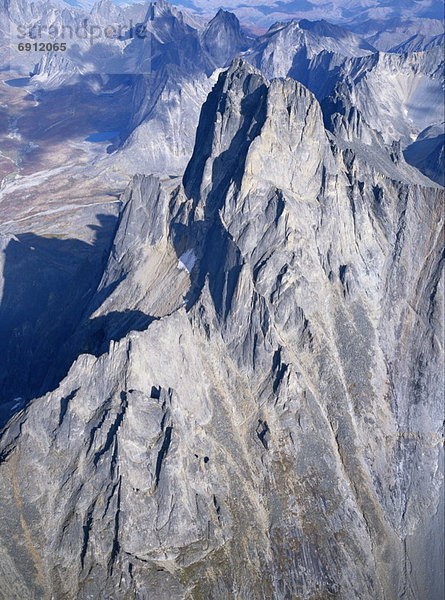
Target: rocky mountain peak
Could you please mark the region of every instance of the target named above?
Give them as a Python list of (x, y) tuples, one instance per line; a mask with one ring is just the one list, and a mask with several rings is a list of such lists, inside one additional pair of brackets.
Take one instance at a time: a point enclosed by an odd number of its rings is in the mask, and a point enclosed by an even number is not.
[(118, 6), (111, 0), (100, 0), (94, 4), (91, 10), (91, 15), (92, 19), (96, 20), (102, 18), (111, 19), (111, 23), (116, 22), (122, 15), (122, 13)]
[[(183, 178), (185, 189), (190, 197), (198, 195), (197, 186), (207, 186), (213, 176), (212, 165), (218, 156), (225, 153), (225, 161), (229, 161), (236, 168), (240, 146), (245, 145), (252, 133), (248, 131), (250, 126), (261, 127), (264, 120), (263, 116), (258, 115), (264, 111), (264, 101), (267, 90), (267, 82), (261, 73), (241, 58), (236, 58), (228, 70), (220, 74), (218, 81), (209, 95), (202, 108), (196, 136), (195, 150)], [(235, 136), (240, 126), (244, 127), (243, 136)], [(241, 160), (239, 168), (243, 169)]]
[[(220, 185), (228, 186), (227, 172), (231, 173), (232, 180), (239, 186), (242, 178), (256, 178), (271, 185), (279, 185), (306, 193), (314, 181), (313, 177), (317, 168), (316, 163), (311, 163), (308, 142), (324, 155), (327, 143), (320, 106), (311, 92), (297, 81), (290, 79), (267, 81), (259, 71), (242, 59), (236, 59), (227, 71), (221, 74), (218, 82), (209, 96), (202, 110), (197, 132), (195, 152), (184, 175), (184, 186), (190, 197), (198, 195), (197, 184), (201, 186), (201, 199), (211, 180), (214, 189)], [(300, 164), (297, 173), (293, 165), (297, 163), (292, 157), (300, 154), (305, 163), (305, 168)], [(224, 165), (224, 170), (218, 167)]]
[(159, 18), (177, 16), (182, 13), (174, 8), (175, 7), (165, 0), (158, 0), (155, 2), (150, 2), (147, 12), (146, 19), (148, 21), (152, 21)]
[(217, 21), (222, 22), (231, 23), (235, 26), (238, 24), (239, 27), (239, 21), (235, 14), (222, 8), (220, 8), (217, 12), (215, 16), (210, 22), (211, 23)]
[[(310, 68), (309, 62), (318, 60), (323, 53), (331, 54), (333, 62), (337, 65), (348, 57), (358, 57), (372, 54), (376, 50), (359, 36), (338, 26), (322, 21), (293, 20), (285, 23), (279, 23), (263, 35), (259, 37), (246, 54), (246, 58), (259, 68), (270, 78), (290, 75), (297, 79), (303, 78)], [(319, 87), (323, 84), (319, 81), (315, 84)]]
[(359, 36), (338, 25), (329, 22), (323, 19), (312, 21), (305, 19), (299, 20), (299, 27), (304, 30), (310, 32), (315, 35), (326, 38), (333, 38), (337, 40), (343, 40), (345, 43), (356, 47), (357, 51), (361, 50), (365, 53), (370, 52), (376, 52), (376, 49), (370, 44)]
[(227, 11), (220, 9), (213, 19), (209, 22), (202, 35), (203, 45), (205, 49), (214, 60), (217, 65), (225, 66), (234, 56), (248, 48), (250, 40), (244, 34), (241, 30), (240, 24), (236, 15)]

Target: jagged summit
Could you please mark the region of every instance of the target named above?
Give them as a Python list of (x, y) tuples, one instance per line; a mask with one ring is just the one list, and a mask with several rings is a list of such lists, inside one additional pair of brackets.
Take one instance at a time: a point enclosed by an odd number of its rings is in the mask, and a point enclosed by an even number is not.
[(114, 23), (116, 19), (124, 18), (124, 14), (116, 4), (111, 0), (100, 0), (95, 3), (91, 9), (90, 14), (92, 19), (95, 19), (99, 17), (111, 19), (111, 23)]
[(323, 19), (312, 21), (305, 19), (298, 20), (298, 26), (305, 31), (309, 31), (318, 36), (325, 38), (332, 38), (338, 40), (342, 40), (346, 46), (356, 46), (356, 53), (359, 49), (365, 52), (376, 52), (375, 48), (365, 40), (362, 39), (344, 28), (329, 22)]
[[(303, 194), (310, 188), (317, 162), (305, 165), (304, 178), (289, 169), (293, 154), (305, 153), (298, 142), (304, 145), (309, 136), (304, 135), (304, 128), (309, 128), (316, 156), (323, 153), (319, 145), (327, 144), (320, 107), (311, 92), (298, 82), (290, 79), (268, 82), (261, 73), (244, 60), (240, 58), (233, 61), (229, 69), (221, 75), (203, 108), (197, 132), (195, 150), (184, 176), (184, 185), (190, 195), (196, 196), (198, 182), (201, 187), (201, 198), (209, 182), (208, 177), (212, 177), (215, 186), (220, 176), (226, 183), (227, 172), (235, 182), (243, 172), (266, 181), (270, 176), (274, 182), (281, 181), (282, 186), (293, 190), (297, 185)], [(225, 166), (218, 170), (219, 161)], [(232, 134), (240, 128), (238, 136)], [(218, 145), (213, 144), (216, 137)]]
[(170, 15), (177, 10), (166, 0), (156, 0), (156, 2), (150, 2), (148, 7), (147, 12), (146, 20), (152, 20), (156, 18), (159, 18), (163, 16)]
[(253, 47), (252, 52), (253, 57), (259, 57), (267, 68), (266, 74), (269, 74), (272, 64), (279, 65), (282, 71), (287, 73), (291, 67), (294, 54), (304, 48), (307, 54), (311, 58), (323, 51), (330, 51), (344, 57), (361, 56), (375, 52), (374, 48), (363, 40), (363, 38), (339, 26), (323, 21), (293, 20), (288, 22), (278, 23), (258, 39), (258, 43)]
[(235, 14), (222, 8), (219, 8), (215, 16), (212, 20), (213, 21), (216, 19), (221, 20), (232, 23), (238, 22), (239, 24), (239, 21)]
[(224, 66), (238, 54), (248, 48), (252, 40), (243, 34), (238, 18), (232, 13), (220, 9), (213, 19), (209, 22), (202, 35), (203, 43), (204, 48), (215, 61), (216, 64)]

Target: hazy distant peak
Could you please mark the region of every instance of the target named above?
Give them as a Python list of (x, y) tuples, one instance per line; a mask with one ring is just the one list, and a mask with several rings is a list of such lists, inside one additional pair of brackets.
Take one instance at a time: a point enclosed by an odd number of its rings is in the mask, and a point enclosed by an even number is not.
[(236, 15), (227, 11), (220, 9), (213, 19), (209, 22), (203, 33), (203, 44), (205, 49), (214, 60), (217, 65), (225, 65), (237, 54), (245, 50), (249, 47), (249, 40), (241, 30), (240, 23)]
[(221, 19), (239, 22), (238, 19), (235, 14), (229, 11), (220, 8), (217, 12), (213, 20), (217, 19)]
[(158, 0), (155, 2), (150, 2), (147, 12), (147, 20), (152, 20), (158, 17), (162, 16), (166, 14), (172, 14), (172, 7), (169, 3), (164, 0)]

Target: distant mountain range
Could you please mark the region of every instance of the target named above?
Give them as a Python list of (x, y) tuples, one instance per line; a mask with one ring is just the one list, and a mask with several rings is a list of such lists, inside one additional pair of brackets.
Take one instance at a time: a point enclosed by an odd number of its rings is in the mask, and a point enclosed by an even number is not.
[[(110, 147), (108, 162), (114, 162), (118, 154), (120, 163), (130, 170), (177, 173), (183, 169), (190, 155), (200, 107), (215, 80), (217, 69), (226, 67), (234, 57), (242, 55), (269, 78), (290, 76), (307, 86), (324, 106), (340, 101), (359, 110), (362, 119), (382, 135), (385, 142), (401, 141), (404, 150), (424, 129), (442, 122), (441, 107), (443, 66), (441, 22), (428, 19), (391, 20), (380, 23), (380, 30), (370, 22), (347, 26), (331, 23), (326, 20), (294, 19), (273, 24), (263, 35), (254, 35), (242, 27), (235, 14), (221, 9), (207, 22), (162, 0), (154, 4), (138, 3), (118, 6), (110, 0), (100, 0), (89, 9), (67, 6), (63, 0), (37, 3), (31, 7), (23, 0), (4, 0), (3, 13), (10, 22), (9, 31), (1, 50), (11, 69), (24, 75), (32, 74), (31, 84), (47, 90), (81, 82), (83, 78), (95, 79), (95, 95), (103, 88), (103, 77), (113, 76), (114, 85), (128, 91), (132, 98), (127, 123), (112, 127), (120, 132)], [(139, 25), (143, 28), (143, 38), (127, 33), (118, 37), (82, 38), (78, 36), (71, 40), (67, 52), (37, 53), (18, 52), (16, 44), (6, 43), (20, 23), (30, 23), (34, 29), (67, 26), (75, 30), (87, 23), (87, 31), (97, 28), (102, 34), (109, 26)], [(379, 54), (378, 49), (390, 50), (389, 54)], [(399, 85), (393, 86), (395, 71)], [(142, 144), (146, 151), (142, 154), (138, 151)], [(417, 157), (417, 164), (425, 164)], [(421, 108), (426, 102), (428, 110)]]
[[(276, 21), (294, 18), (301, 18), (316, 19), (324, 18), (334, 22), (363, 23), (363, 21), (377, 22), (382, 20), (419, 17), (443, 20), (444, 16), (444, 4), (439, 0), (420, 1), (416, 0), (330, 0), (326, 1), (314, 0), (265, 0), (263, 2), (256, 0), (201, 0), (176, 0), (172, 3), (192, 13), (206, 17), (213, 15), (221, 8), (236, 13), (242, 22), (254, 24), (260, 27), (267, 27)], [(51, 0), (55, 3), (68, 5), (74, 7), (91, 9), (95, 3), (94, 0)], [(141, 0), (115, 0), (115, 5), (126, 6), (134, 4), (142, 4)]]
[[(444, 4), (439, 0), (432, 0), (428, 2), (421, 2), (417, 0), (350, 0), (346, 2), (342, 0), (321, 1), (317, 0), (276, 0), (263, 2), (256, 0), (203, 0), (177, 0), (173, 3), (199, 14), (209, 15), (221, 8), (235, 12), (242, 21), (247, 21), (262, 26), (267, 26), (278, 20), (293, 18), (301, 18), (316, 19), (325, 18), (335, 22), (360, 22), (364, 20), (379, 20), (393, 18), (428, 17), (426, 18), (444, 19)], [(117, 4), (125, 4), (128, 2), (120, 1)]]

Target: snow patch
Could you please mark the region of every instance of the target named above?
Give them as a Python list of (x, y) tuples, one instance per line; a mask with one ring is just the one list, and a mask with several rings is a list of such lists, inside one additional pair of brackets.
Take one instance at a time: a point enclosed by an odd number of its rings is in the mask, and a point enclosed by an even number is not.
[(190, 249), (183, 253), (179, 259), (177, 267), (181, 270), (186, 270), (189, 274), (196, 262), (196, 256), (193, 250), (194, 249)]

